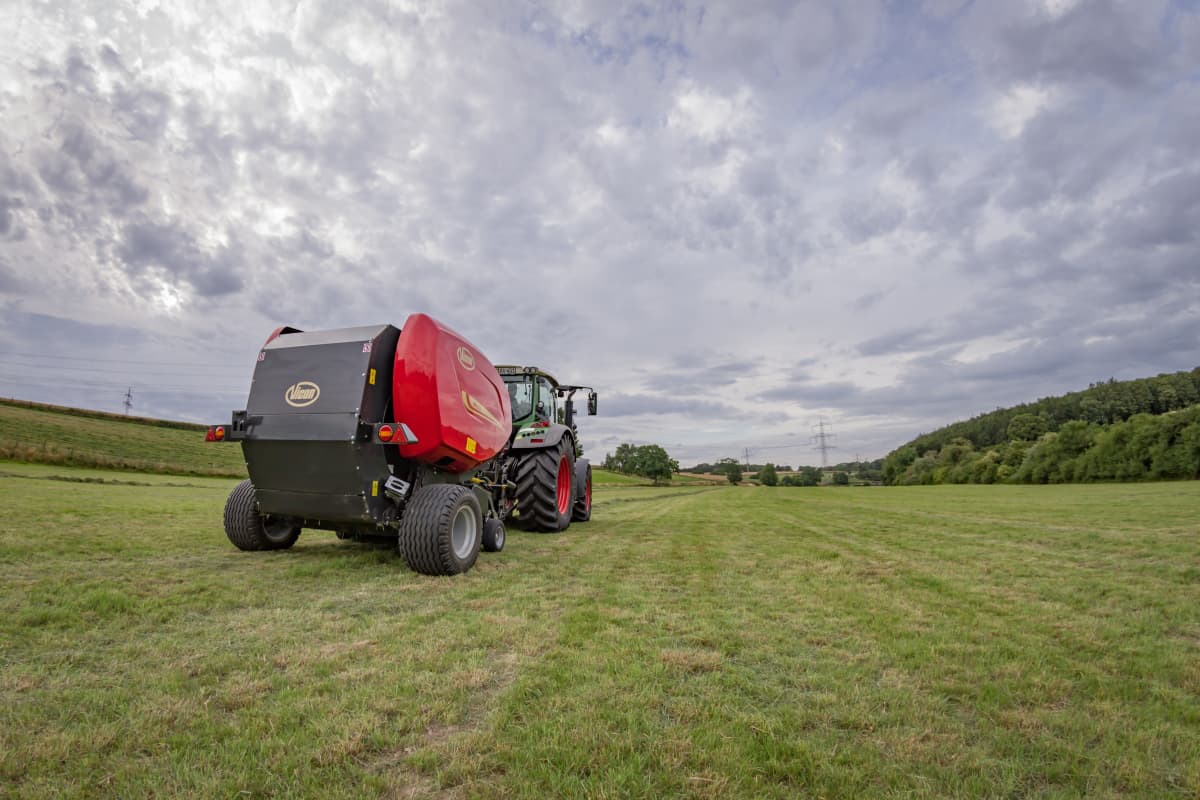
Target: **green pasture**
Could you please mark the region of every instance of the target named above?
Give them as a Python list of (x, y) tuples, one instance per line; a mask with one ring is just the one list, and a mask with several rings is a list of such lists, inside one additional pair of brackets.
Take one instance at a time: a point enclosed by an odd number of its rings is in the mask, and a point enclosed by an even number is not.
[(246, 473), (240, 446), (204, 442), (204, 428), (183, 424), (131, 420), (117, 416), (35, 404), (18, 404), (0, 401), (0, 459), (74, 466), (149, 472), (244, 477)]
[(650, 487), (597, 472), (593, 521), (557, 535), (511, 532), (505, 552), (483, 555), (470, 574), (432, 579), (409, 572), (396, 555), (307, 530), (289, 552), (241, 553), (224, 540), (220, 513), (233, 479), (149, 475), (0, 462), (0, 796), (18, 798), (169, 797), (459, 798), (632, 797), (763, 798), (834, 797), (1197, 798), (1200, 782), (1200, 482), (1108, 485), (867, 488)]

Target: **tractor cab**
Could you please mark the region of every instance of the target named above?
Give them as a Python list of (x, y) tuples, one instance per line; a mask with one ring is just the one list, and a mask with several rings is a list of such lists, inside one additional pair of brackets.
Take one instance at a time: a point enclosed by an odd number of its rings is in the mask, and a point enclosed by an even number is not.
[(539, 422), (572, 426), (574, 414), (573, 396), (577, 391), (586, 389), (588, 393), (588, 415), (595, 415), (597, 411), (597, 393), (589, 387), (560, 384), (553, 376), (535, 367), (505, 365), (496, 367), (498, 372), (506, 385), (512, 410), (513, 434)]

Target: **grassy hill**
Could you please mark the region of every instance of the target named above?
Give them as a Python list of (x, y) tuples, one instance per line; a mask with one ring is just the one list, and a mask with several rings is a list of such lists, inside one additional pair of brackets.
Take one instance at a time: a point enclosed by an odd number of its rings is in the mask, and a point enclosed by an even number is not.
[(42, 404), (0, 400), (0, 459), (171, 474), (245, 477), (245, 470), (241, 450), (237, 445), (205, 443), (203, 425), (129, 417)]

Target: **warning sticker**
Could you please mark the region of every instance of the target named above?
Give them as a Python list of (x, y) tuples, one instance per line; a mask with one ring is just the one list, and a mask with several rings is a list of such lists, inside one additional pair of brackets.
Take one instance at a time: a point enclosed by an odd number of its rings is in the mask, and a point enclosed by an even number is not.
[(472, 455), (476, 453), (477, 443), (473, 438), (467, 437), (466, 442), (466, 452)]

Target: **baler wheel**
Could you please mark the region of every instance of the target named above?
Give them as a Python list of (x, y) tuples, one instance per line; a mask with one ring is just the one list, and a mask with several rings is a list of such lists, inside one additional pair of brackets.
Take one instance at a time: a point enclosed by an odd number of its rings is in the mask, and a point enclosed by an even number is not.
[(498, 552), (502, 550), (504, 546), (506, 537), (506, 532), (503, 523), (498, 519), (494, 517), (485, 520), (483, 528), (482, 541), (482, 547), (484, 551), (491, 552)]
[(301, 533), (301, 528), (282, 521), (268, 521), (259, 513), (252, 483), (247, 479), (238, 484), (228, 497), (224, 513), (224, 527), (228, 538), (236, 547), (244, 551), (281, 550), (292, 547)]
[(531, 452), (521, 458), (516, 467), (517, 505), (521, 526), (534, 531), (553, 532), (565, 530), (571, 522), (575, 491), (574, 460), (574, 449), (571, 441), (565, 436), (557, 446)]
[(590, 520), (592, 501), (592, 470), (590, 464), (587, 464), (584, 479), (584, 487), (582, 495), (577, 497), (574, 504), (572, 515), (572, 521), (577, 522), (585, 522)]
[(476, 561), (481, 544), (482, 516), (480, 505), (471, 489), (458, 484), (435, 484), (422, 487), (414, 492), (406, 507), (399, 528), (399, 549), (409, 567), (418, 572), (430, 575), (451, 575), (466, 572)]

